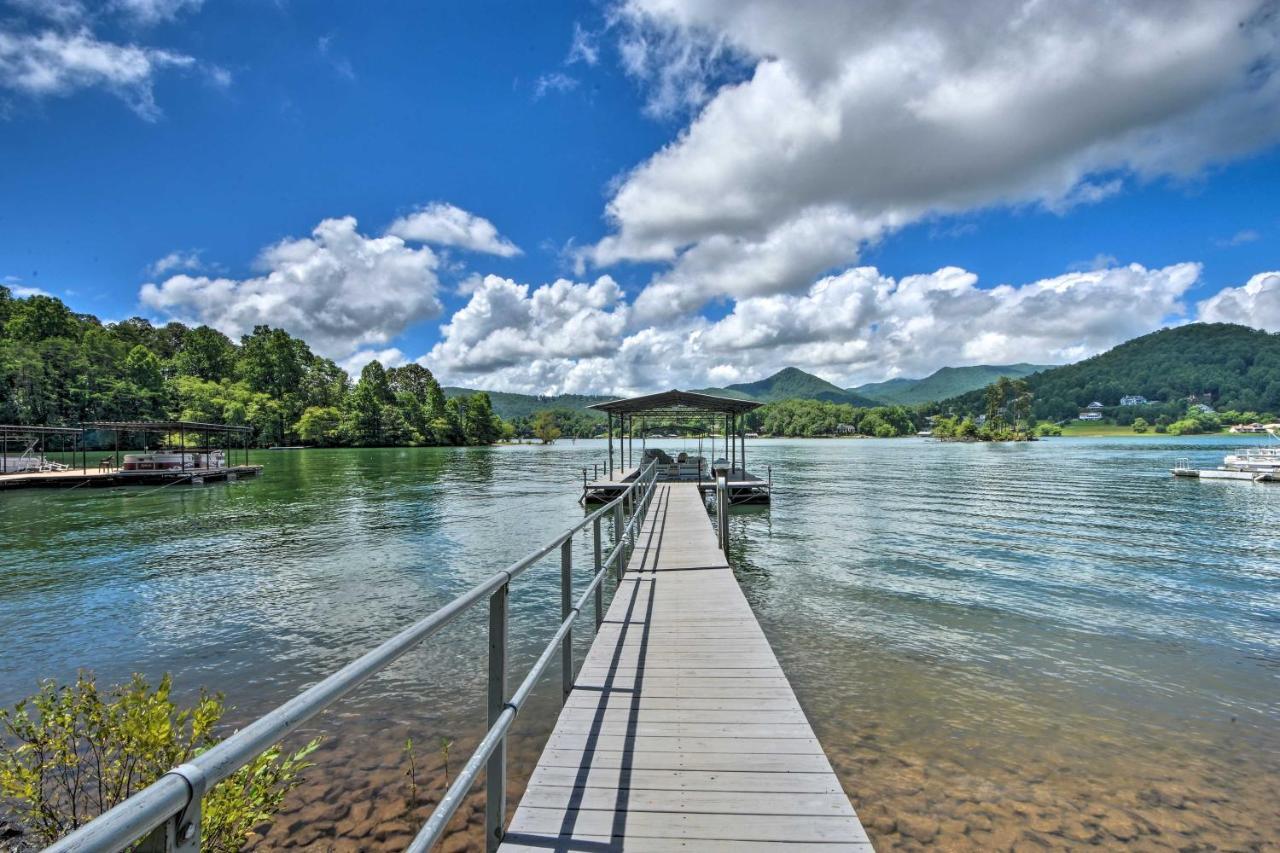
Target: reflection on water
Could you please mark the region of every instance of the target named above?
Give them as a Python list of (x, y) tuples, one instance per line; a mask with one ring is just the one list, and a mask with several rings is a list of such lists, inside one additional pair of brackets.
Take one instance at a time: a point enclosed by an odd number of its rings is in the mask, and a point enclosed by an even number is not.
[[(773, 464), (776, 505), (734, 511), (732, 551), (738, 576), (877, 846), (994, 849), (1021, 843), (1063, 846), (1091, 843), (1179, 849), (1250, 849), (1280, 838), (1274, 790), (1280, 769), (1280, 561), (1275, 548), (1280, 486), (1176, 481), (1166, 471), (1178, 455), (1214, 465), (1233, 439), (1063, 439), (1016, 446), (949, 445), (915, 440), (758, 441), (748, 451), (753, 468)], [(68, 679), (82, 666), (116, 682), (132, 671), (171, 672), (188, 692), (201, 685), (226, 692), (235, 722), (256, 716), (453, 597), (577, 518), (581, 468), (603, 458), (603, 442), (560, 443), (552, 447), (264, 452), (255, 459), (268, 467), (260, 479), (182, 489), (7, 493), (1, 497), (0, 702), (10, 704), (46, 676)], [(399, 849), (443, 787), (445, 743), (455, 773), (483, 727), (484, 612), (480, 608), (367, 684), (309, 728), (327, 736), (318, 767), (265, 844)], [(513, 675), (525, 672), (558, 621), (558, 572), (554, 558), (517, 582), (512, 604)], [(517, 724), (512, 799), (554, 719), (559, 675), (552, 671)], [(474, 797), (457, 818), (455, 844), (478, 837), (480, 802)], [(412, 736), (423, 804), (409, 803), (404, 744)], [(579, 543), (578, 565), (589, 565), (589, 550)]]

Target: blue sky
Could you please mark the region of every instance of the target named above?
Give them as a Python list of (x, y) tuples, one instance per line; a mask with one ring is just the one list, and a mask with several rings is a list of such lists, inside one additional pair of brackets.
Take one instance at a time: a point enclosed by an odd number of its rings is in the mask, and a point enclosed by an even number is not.
[[(419, 359), (452, 382), (524, 391), (622, 391), (753, 378), (790, 363), (843, 383), (925, 373), (945, 364), (1073, 360), (1167, 323), (1206, 318), (1280, 326), (1280, 161), (1274, 25), (1252, 2), (1127, 4), (1070, 19), (1082, 61), (1038, 66), (1062, 20), (994, 2), (975, 13), (984, 26), (956, 27), (946, 4), (914, 3), (889, 15), (884, 4), (814, 4), (790, 15), (785, 4), (697, 0), (677, 9), (643, 0), (570, 4), (355, 4), (126, 0), (90, 5), (58, 0), (0, 0), (0, 278), (22, 293), (37, 288), (108, 320), (140, 315), (212, 324), (235, 336), (259, 321), (282, 325), (353, 370), (374, 354), (389, 362)], [(492, 234), (489, 244), (442, 233), (441, 218)], [(903, 53), (922, 28), (934, 35), (934, 55)], [(321, 223), (345, 217), (358, 223), (311, 237)]]

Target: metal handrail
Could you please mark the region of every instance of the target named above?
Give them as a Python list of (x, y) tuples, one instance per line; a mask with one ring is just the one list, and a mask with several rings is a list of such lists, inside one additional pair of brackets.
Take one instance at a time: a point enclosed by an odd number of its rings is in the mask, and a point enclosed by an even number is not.
[[(490, 602), (489, 639), (489, 730), (409, 849), (424, 851), (437, 841), (482, 767), (488, 761), (489, 795), (486, 802), (486, 848), (493, 851), (501, 839), (505, 811), (506, 735), (511, 723), (560, 646), (565, 669), (563, 686), (566, 697), (573, 681), (572, 625), (590, 596), (595, 595), (597, 628), (603, 615), (603, 576), (612, 565), (620, 579), (655, 490), (656, 470), (652, 462), (617, 497), (535, 551), (507, 567), (310, 688), (266, 714), (47, 848), (48, 853), (79, 851), (116, 851), (145, 838), (147, 849), (192, 853), (199, 852), (201, 831), (200, 800), (204, 793), (462, 614), (487, 595)], [(510, 582), (556, 549), (561, 548), (562, 622), (544, 651), (510, 699), (506, 695), (506, 613)], [(576, 603), (571, 603), (572, 536), (591, 524), (594, 537), (594, 570), (592, 580)], [(601, 522), (611, 511), (614, 525), (614, 547), (606, 558), (602, 556)], [(623, 524), (627, 508), (631, 517)]]

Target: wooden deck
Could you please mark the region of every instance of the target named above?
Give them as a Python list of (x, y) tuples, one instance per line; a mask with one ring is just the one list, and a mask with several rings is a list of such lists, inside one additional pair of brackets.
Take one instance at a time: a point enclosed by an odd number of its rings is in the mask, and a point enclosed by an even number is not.
[(871, 845), (719, 547), (697, 483), (660, 484), (627, 570), (499, 850), (515, 851), (871, 851)]

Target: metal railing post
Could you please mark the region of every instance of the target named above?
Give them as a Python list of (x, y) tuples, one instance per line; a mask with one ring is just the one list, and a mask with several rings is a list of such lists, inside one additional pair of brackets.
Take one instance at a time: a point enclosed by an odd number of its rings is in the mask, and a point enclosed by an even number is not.
[(728, 531), (728, 491), (727, 480), (724, 475), (718, 475), (716, 485), (716, 493), (718, 533), (722, 549), (727, 559), (729, 554)]
[(623, 575), (626, 558), (625, 550), (622, 545), (623, 539), (623, 512), (622, 503), (620, 502), (614, 505), (614, 541), (617, 552), (615, 563), (615, 578), (619, 583)]
[[(489, 617), (487, 718), (489, 729), (493, 727), (504, 710), (507, 702), (507, 643), (509, 582), (499, 588), (490, 596)], [(488, 760), (486, 773), (485, 846), (488, 853), (496, 851), (502, 839), (506, 808), (506, 740), (505, 735)]]
[[(594, 576), (599, 575), (602, 570), (602, 530), (601, 519), (598, 515), (593, 523)], [(603, 581), (596, 586), (594, 595), (596, 628), (598, 631), (603, 621), (604, 610), (603, 593)]]
[[(561, 547), (561, 613), (562, 621), (568, 618), (572, 609), (572, 537), (565, 540)], [(568, 697), (572, 689), (574, 680), (573, 666), (572, 629), (566, 632), (562, 642), (562, 683), (563, 691), (562, 702)]]
[(582, 468), (583, 488), (585, 492), (588, 484), (587, 474), (587, 470), (585, 466)]

